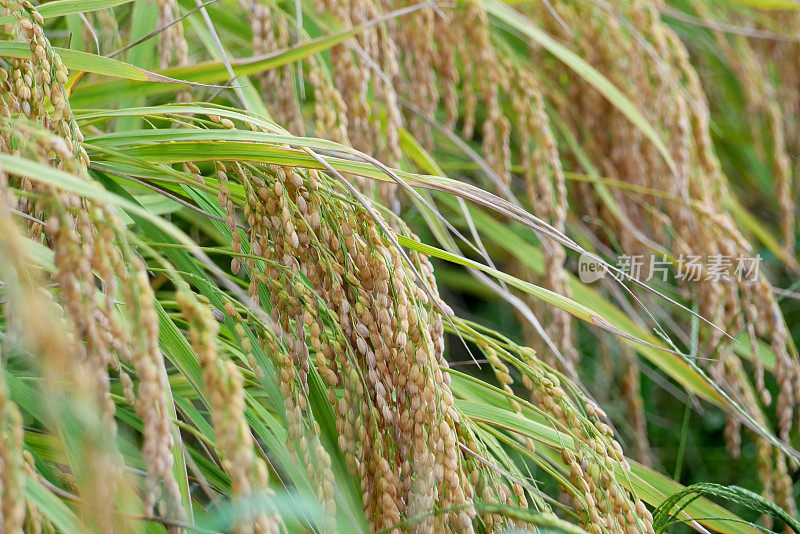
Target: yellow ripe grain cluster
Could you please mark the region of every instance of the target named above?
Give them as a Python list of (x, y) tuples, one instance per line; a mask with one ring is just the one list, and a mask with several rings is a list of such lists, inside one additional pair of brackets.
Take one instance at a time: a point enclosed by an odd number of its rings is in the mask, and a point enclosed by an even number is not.
[[(800, 14), (697, 3), (688, 14), (660, 0), (522, 2), (511, 6), (492, 0), (410, 3), (384, 0), (188, 4), (172, 0), (43, 4), (0, 0), (0, 363), (0, 532), (187, 532), (197, 529), (242, 533), (315, 532), (492, 532), (539, 527), (596, 534), (661, 532), (673, 515), (699, 529), (751, 533), (759, 530), (703, 495), (728, 498), (794, 529), (800, 363), (790, 320), (798, 311), (780, 300), (769, 278), (796, 276), (798, 111)], [(689, 257), (741, 258), (769, 251), (769, 269), (745, 280), (701, 266), (695, 281), (588, 286), (573, 276), (572, 251), (597, 257), (658, 255), (680, 272)], [(668, 497), (679, 493), (686, 438), (721, 481), (718, 440), (751, 471), (755, 493), (691, 486), (700, 498), (678, 512)], [(675, 385), (726, 422), (711, 430), (692, 428), (686, 411), (677, 456), (662, 452), (673, 443)], [(763, 222), (733, 197), (749, 192), (772, 203)], [(433, 257), (473, 268), (459, 274)], [(746, 117), (747, 128), (713, 122)], [(146, 21), (156, 21), (157, 32), (141, 36)], [(729, 84), (717, 90), (714, 75)]]

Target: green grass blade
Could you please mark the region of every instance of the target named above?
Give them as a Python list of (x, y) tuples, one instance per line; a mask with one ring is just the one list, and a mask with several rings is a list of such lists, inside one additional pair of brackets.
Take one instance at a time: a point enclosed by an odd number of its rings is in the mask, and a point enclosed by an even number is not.
[[(72, 14), (92, 12), (111, 8), (131, 2), (133, 0), (56, 0), (36, 6), (38, 13), (45, 19), (53, 18)], [(17, 19), (10, 15), (0, 17), (0, 24), (8, 24), (13, 22)]]

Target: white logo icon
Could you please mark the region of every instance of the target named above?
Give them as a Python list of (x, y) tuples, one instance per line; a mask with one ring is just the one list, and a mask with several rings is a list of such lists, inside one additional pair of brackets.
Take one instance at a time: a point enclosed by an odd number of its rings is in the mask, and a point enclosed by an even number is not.
[(607, 271), (607, 267), (593, 258), (590, 254), (582, 253), (579, 259), (578, 266), (578, 271), (579, 279), (584, 283), (592, 283), (604, 277), (604, 276)]

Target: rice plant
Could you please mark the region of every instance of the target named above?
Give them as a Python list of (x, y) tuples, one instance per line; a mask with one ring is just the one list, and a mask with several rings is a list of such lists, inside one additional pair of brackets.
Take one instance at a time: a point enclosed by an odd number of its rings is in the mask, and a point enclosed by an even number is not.
[(797, 207), (800, 165), (800, 5), (794, 0), (544, 0), (540, 1), (234, 0), (0, 0), (0, 532), (236, 532), (409, 532), (720, 533), (800, 532), (797, 516), (800, 428), (800, 292)]

